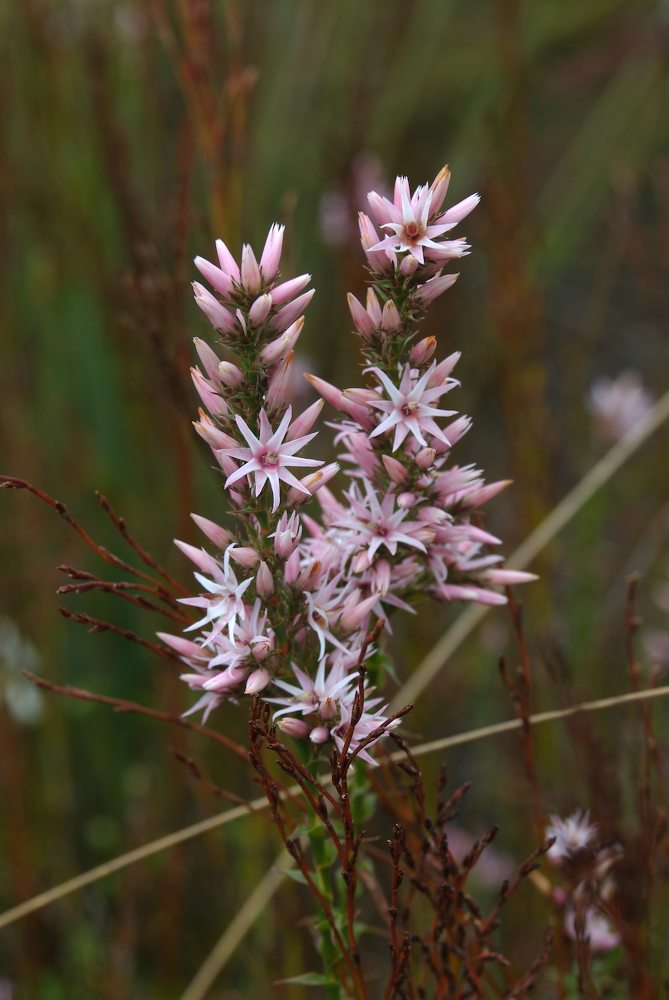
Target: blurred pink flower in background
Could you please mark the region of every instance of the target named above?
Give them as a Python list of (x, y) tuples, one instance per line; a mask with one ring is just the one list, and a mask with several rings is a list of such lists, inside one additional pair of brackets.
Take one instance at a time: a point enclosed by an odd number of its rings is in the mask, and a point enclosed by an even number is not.
[(361, 153), (351, 164), (350, 178), (348, 190), (341, 187), (333, 188), (323, 193), (319, 206), (319, 224), (322, 238), (325, 243), (334, 247), (341, 246), (359, 237), (354, 209), (365, 201), (368, 191), (373, 189), (383, 191), (387, 189), (381, 164), (378, 158), (368, 153)]
[(593, 418), (594, 431), (599, 438), (611, 443), (623, 438), (635, 425), (647, 415), (654, 403), (654, 396), (645, 388), (638, 372), (628, 369), (614, 378), (601, 377), (593, 382), (588, 395), (588, 407)]

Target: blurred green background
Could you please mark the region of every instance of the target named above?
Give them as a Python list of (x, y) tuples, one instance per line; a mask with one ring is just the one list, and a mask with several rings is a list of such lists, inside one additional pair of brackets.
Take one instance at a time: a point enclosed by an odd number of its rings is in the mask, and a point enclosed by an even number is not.
[[(306, 368), (346, 386), (358, 376), (344, 293), (364, 289), (355, 217), (367, 190), (406, 172), (414, 184), (431, 179), (445, 161), (453, 171), (451, 201), (480, 189), (483, 201), (464, 229), (474, 247), (456, 287), (433, 307), (426, 323), (443, 353), (462, 349), (456, 405), (476, 421), (457, 458), (481, 464), (489, 479), (513, 477), (515, 486), (491, 505), (487, 523), (511, 551), (605, 450), (586, 402), (593, 379), (635, 368), (656, 397), (666, 390), (669, 289), (669, 6), (665, 0), (363, 0), (23, 0), (2, 5), (0, 200), (5, 236), (0, 244), (1, 468), (61, 498), (99, 541), (123, 549), (93, 493), (101, 489), (147, 548), (186, 583), (190, 573), (171, 538), (196, 539), (189, 511), (222, 518), (225, 500), (208, 452), (189, 426), (197, 408), (188, 373), (193, 335), (209, 337), (209, 326), (191, 301), (192, 256), (211, 256), (216, 235), (238, 250), (245, 239), (258, 245), (275, 218), (288, 226), (284, 273), (312, 272), (317, 291), (302, 341)], [(105, 573), (65, 523), (27, 494), (4, 492), (1, 505), (0, 740), (0, 905), (3, 909), (114, 855), (215, 812), (221, 805), (174, 760), (170, 745), (191, 751), (224, 786), (246, 797), (256, 794), (249, 775), (221, 754), (151, 721), (118, 716), (102, 707), (34, 695), (17, 673), (25, 666), (49, 678), (179, 711), (191, 702), (168, 665), (114, 636), (93, 636), (58, 615), (59, 563)], [(270, 825), (254, 817), (124, 871), (0, 932), (0, 995), (45, 999), (178, 997), (279, 847)], [(626, 689), (623, 611), (626, 573), (642, 572), (641, 611), (650, 626), (664, 627), (652, 590), (666, 576), (669, 532), (667, 434), (661, 431), (553, 543), (537, 565), (543, 580), (523, 594), (541, 709)], [(512, 710), (496, 674), (498, 654), (514, 656), (506, 612), (497, 610), (433, 685), (411, 720), (411, 731), (428, 739), (510, 716)], [(449, 756), (455, 778), (475, 781), (463, 824), (476, 833), (496, 821), (503, 849), (520, 859), (534, 846), (517, 744), (507, 738)], [(292, 883), (282, 890), (227, 967), (211, 998), (303, 996), (270, 983), (309, 964), (307, 934), (291, 929), (309, 906)], [(577, 765), (579, 740), (558, 726), (540, 737), (542, 779), (551, 810), (596, 804), (603, 825), (626, 826), (626, 809), (614, 808), (598, 767)], [(417, 621), (399, 621), (393, 645), (400, 676), (407, 676), (459, 611), (441, 605)], [(635, 738), (631, 711), (596, 721), (592, 733), (612, 774), (622, 770)], [(150, 636), (159, 623), (130, 606), (89, 596), (68, 604)], [(243, 712), (219, 711), (217, 724), (243, 739)], [(507, 939), (521, 957), (537, 942), (519, 943), (512, 920)]]

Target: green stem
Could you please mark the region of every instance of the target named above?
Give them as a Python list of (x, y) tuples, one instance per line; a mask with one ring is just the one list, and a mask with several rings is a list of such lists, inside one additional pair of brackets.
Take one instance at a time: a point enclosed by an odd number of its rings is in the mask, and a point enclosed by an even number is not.
[[(326, 916), (322, 914), (316, 922), (320, 935), (321, 955), (325, 976), (333, 983), (325, 987), (326, 1000), (346, 1000), (346, 995), (339, 981), (338, 967), (342, 957), (333, 937), (332, 930)], [(329, 872), (331, 860), (328, 856), (325, 832), (321, 824), (316, 821), (314, 827), (309, 831), (308, 835), (313, 854), (317, 885), (319, 890), (328, 901), (332, 912), (336, 919), (337, 913)]]

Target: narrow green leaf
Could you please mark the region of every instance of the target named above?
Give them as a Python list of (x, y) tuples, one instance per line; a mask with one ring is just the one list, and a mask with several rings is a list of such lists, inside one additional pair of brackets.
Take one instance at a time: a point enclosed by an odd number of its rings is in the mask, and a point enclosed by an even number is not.
[(294, 869), (279, 869), (280, 872), (286, 877), (291, 879), (299, 884), (308, 885), (307, 881), (303, 873), (300, 870), (292, 868)]
[(277, 981), (274, 985), (284, 985), (286, 984), (312, 986), (334, 986), (338, 985), (336, 981), (331, 979), (322, 973), (305, 973), (297, 976)]

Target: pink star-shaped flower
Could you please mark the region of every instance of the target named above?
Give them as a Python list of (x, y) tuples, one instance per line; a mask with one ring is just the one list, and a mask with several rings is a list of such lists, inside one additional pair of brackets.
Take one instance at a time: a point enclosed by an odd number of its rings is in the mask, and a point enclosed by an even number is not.
[(407, 545), (424, 552), (425, 548), (422, 542), (411, 535), (419, 526), (417, 522), (405, 521), (409, 511), (402, 509), (395, 510), (395, 494), (390, 490), (380, 502), (373, 485), (368, 480), (363, 480), (367, 496), (361, 498), (354, 483), (347, 495), (350, 506), (346, 516), (334, 523), (336, 527), (347, 529), (354, 533), (349, 544), (354, 548), (367, 547), (369, 562), (373, 560), (379, 548), (385, 547), (392, 556), (396, 555), (399, 544)]
[(438, 409), (431, 404), (457, 384), (456, 380), (449, 379), (438, 385), (430, 387), (429, 382), (435, 368), (434, 362), (430, 367), (418, 380), (414, 381), (410, 365), (405, 366), (399, 387), (395, 386), (384, 372), (375, 367), (369, 369), (382, 384), (390, 399), (370, 400), (370, 405), (382, 411), (384, 418), (372, 432), (370, 439), (394, 428), (395, 432), (392, 451), (396, 451), (410, 433), (423, 448), (427, 444), (423, 432), (433, 435), (448, 445), (448, 440), (435, 422), (434, 417), (440, 416), (445, 417), (451, 416), (458, 411)]
[(419, 186), (412, 196), (407, 177), (397, 177), (394, 203), (371, 192), (370, 203), (383, 228), (391, 232), (384, 239), (369, 248), (370, 252), (386, 251), (409, 252), (420, 264), (424, 264), (424, 250), (452, 250), (454, 256), (459, 256), (468, 249), (460, 240), (452, 244), (436, 242), (436, 238), (442, 236), (454, 227), (467, 212), (472, 210), (478, 202), (478, 196), (473, 196), (443, 215), (429, 222), (432, 211), (433, 190), (427, 185)]
[(295, 453), (315, 437), (315, 433), (304, 435), (289, 441), (284, 441), (292, 418), (292, 408), (288, 407), (276, 431), (272, 429), (265, 411), (261, 410), (259, 418), (259, 436), (255, 435), (240, 416), (236, 416), (236, 423), (247, 443), (248, 447), (230, 448), (223, 449), (222, 453), (245, 463), (227, 478), (225, 485), (229, 487), (246, 476), (255, 475), (255, 496), (259, 496), (266, 483), (270, 482), (273, 498), (272, 512), (276, 511), (280, 502), (280, 480), (302, 493), (309, 495), (309, 490), (289, 471), (288, 466), (299, 467), (311, 467), (323, 465), (323, 461), (295, 457)]

